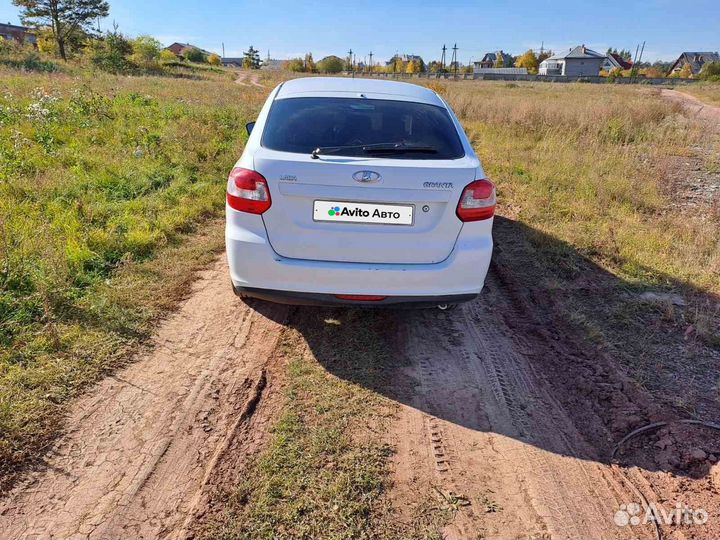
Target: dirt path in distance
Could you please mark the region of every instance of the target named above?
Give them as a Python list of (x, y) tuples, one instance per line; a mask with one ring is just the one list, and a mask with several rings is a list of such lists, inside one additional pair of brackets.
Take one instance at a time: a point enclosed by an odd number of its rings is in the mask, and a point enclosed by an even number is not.
[[(149, 538), (182, 537), (195, 508), (202, 504), (205, 482), (236, 438), (241, 438), (242, 452), (255, 453), (268, 430), (254, 428), (271, 414), (275, 384), (274, 350), (283, 326), (248, 308), (232, 294), (224, 258), (202, 274), (194, 286), (190, 297), (177, 312), (161, 323), (151, 349), (126, 368), (105, 379), (72, 406), (65, 433), (48, 453), (43, 464), (12, 490), (0, 504), (0, 538)], [(288, 309), (278, 305), (275, 319), (280, 321)], [(246, 436), (248, 430), (255, 432), (255, 437)]]
[(705, 103), (696, 97), (678, 90), (662, 89), (661, 94), (664, 98), (681, 104), (696, 116), (709, 121), (709, 127), (720, 131), (720, 107)]
[(265, 86), (259, 82), (259, 74), (245, 71), (239, 71), (237, 79), (236, 77), (235, 83), (242, 86), (253, 86), (261, 88), (265, 88)]

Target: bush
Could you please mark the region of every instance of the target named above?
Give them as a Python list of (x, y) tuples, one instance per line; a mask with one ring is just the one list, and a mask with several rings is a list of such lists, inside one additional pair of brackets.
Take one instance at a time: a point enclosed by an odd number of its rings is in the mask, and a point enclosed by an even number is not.
[(620, 68), (613, 68), (608, 74), (607, 78), (607, 82), (613, 83), (615, 80), (619, 78), (623, 78), (623, 70)]
[(160, 51), (159, 56), (160, 61), (165, 62), (176, 62), (178, 61), (178, 57), (171, 51), (167, 49), (162, 49), (164, 50)]
[(6, 40), (0, 36), (0, 63), (13, 68), (28, 71), (53, 72), (58, 70), (58, 66), (54, 63), (50, 61), (44, 61), (33, 47), (20, 44), (13, 40)]
[(300, 58), (294, 58), (287, 61), (283, 64), (283, 69), (287, 71), (294, 72), (304, 72), (304, 61)]
[(208, 56), (207, 61), (208, 63), (214, 66), (219, 66), (222, 64), (222, 60), (220, 56), (216, 54), (210, 54), (212, 55)]
[(128, 58), (133, 52), (133, 46), (130, 40), (120, 33), (115, 32), (108, 32), (103, 39), (97, 40), (92, 40), (88, 42), (87, 50), (93, 65), (104, 71), (117, 74), (120, 73), (127, 73), (136, 67)]
[(318, 71), (322, 73), (338, 73), (342, 71), (344, 67), (345, 62), (337, 56), (329, 56), (324, 58), (318, 62), (317, 67)]
[(183, 55), (185, 59), (191, 62), (200, 63), (206, 63), (207, 59), (206, 55), (198, 49), (193, 47), (188, 49), (183, 52)]
[(709, 62), (704, 65), (700, 71), (699, 78), (706, 81), (711, 81), (716, 82), (720, 81), (720, 62)]

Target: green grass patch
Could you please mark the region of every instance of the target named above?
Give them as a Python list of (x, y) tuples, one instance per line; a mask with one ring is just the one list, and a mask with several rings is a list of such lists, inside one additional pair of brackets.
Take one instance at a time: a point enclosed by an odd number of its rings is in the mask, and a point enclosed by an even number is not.
[[(201, 81), (175, 80), (171, 83), (152, 77), (130, 78), (88, 73), (72, 78), (62, 74), (22, 74), (0, 71), (3, 86), (0, 108), (0, 476), (8, 472), (48, 440), (63, 402), (117, 361), (123, 351), (146, 336), (150, 321), (177, 299), (177, 294), (167, 295), (176, 282), (184, 282), (221, 247), (220, 225), (213, 220), (223, 212), (226, 175), (241, 152), (245, 141), (244, 124), (255, 116), (264, 95), (251, 89), (242, 90), (227, 80)], [(213, 236), (204, 246), (186, 239), (206, 234)]]

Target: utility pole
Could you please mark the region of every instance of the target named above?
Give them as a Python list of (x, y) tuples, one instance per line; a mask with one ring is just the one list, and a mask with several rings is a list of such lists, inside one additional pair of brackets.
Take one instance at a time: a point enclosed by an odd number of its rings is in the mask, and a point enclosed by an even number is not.
[(441, 63), (440, 61), (441, 66), (441, 70), (444, 71), (445, 67), (446, 55), (446, 47), (444, 43), (442, 49)]
[(634, 80), (637, 76), (639, 71), (638, 64), (638, 63), (642, 62), (642, 57), (644, 52), (645, 42), (644, 40), (642, 46), (640, 50), (639, 56), (638, 58), (636, 54), (636, 58), (631, 70), (631, 82), (634, 82)]
[(453, 52), (451, 66), (454, 66), (454, 72), (455, 78), (457, 78), (458, 68), (457, 56), (457, 52), (458, 48), (456, 42), (452, 48)]
[(348, 69), (349, 71), (353, 71), (353, 52), (351, 48), (350, 48), (348, 52)]
[(370, 51), (369, 56), (369, 63), (370, 73), (374, 72), (373, 71), (373, 53), (374, 52)]

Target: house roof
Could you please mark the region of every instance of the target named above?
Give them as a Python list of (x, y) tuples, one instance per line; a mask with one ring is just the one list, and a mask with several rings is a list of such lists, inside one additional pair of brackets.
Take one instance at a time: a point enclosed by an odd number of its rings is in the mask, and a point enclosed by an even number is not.
[(399, 59), (404, 62), (419, 61), (423, 61), (421, 56), (418, 55), (408, 54), (399, 55), (401, 54), (395, 54), (386, 62), (386, 66), (391, 66)]
[(203, 54), (208, 55), (215, 54), (211, 52), (206, 50), (205, 50), (200, 47), (187, 43), (175, 42), (165, 48), (174, 51), (172, 52), (179, 51), (175, 54), (177, 54), (187, 49), (191, 48), (196, 49), (203, 53)]
[(5, 30), (17, 31), (26, 32), (30, 32), (31, 30), (30, 28), (22, 26), (10, 24), (10, 23), (4, 24), (6, 23), (0, 23), (0, 31)]
[(587, 48), (583, 44), (570, 49), (564, 53), (560, 53), (546, 59), (547, 60), (558, 60), (571, 58), (574, 59), (603, 59), (607, 56)]
[(610, 53), (609, 57), (613, 58), (618, 65), (623, 69), (630, 69), (633, 65), (632, 61), (628, 61), (618, 54), (614, 53)]
[(504, 63), (507, 65), (513, 63), (513, 59), (511, 55), (502, 51), (496, 52), (489, 52), (485, 54), (481, 61), (473, 63), (485, 63), (489, 62), (496, 63), (498, 53), (502, 54)]
[(684, 61), (686, 63), (690, 64), (693, 74), (698, 73), (702, 68), (705, 63), (712, 62), (720, 62), (720, 54), (717, 52), (683, 52), (670, 69), (670, 71), (674, 70), (680, 62)]

